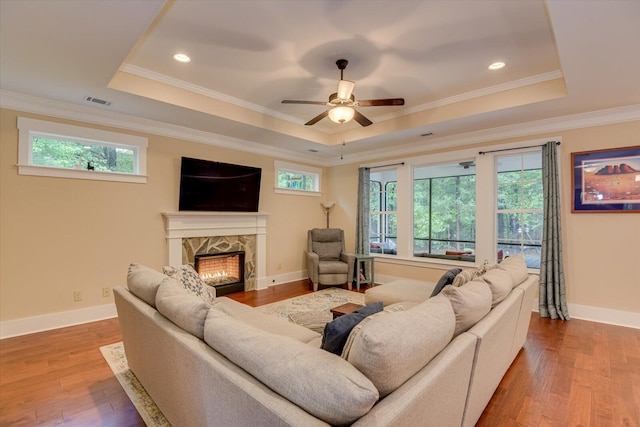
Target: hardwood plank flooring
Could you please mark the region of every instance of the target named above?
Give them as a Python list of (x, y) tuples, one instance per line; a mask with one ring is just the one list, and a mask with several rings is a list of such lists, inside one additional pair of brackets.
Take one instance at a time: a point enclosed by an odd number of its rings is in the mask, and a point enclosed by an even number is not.
[[(633, 426), (640, 427), (640, 330), (573, 319), (568, 322), (545, 320), (533, 312), (527, 342), (501, 382), (479, 421), (477, 426)], [(0, 340), (0, 426), (68, 425), (73, 426), (145, 426), (143, 422), (101, 355), (98, 347), (122, 340), (117, 318), (77, 326), (12, 338)], [(313, 292), (310, 284), (304, 280), (262, 290), (231, 294), (231, 298), (252, 306), (257, 306)]]

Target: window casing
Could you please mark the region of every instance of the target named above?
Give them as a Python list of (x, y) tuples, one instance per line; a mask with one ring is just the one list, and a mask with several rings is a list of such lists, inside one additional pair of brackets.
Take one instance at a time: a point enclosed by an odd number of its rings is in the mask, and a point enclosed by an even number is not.
[(19, 140), (18, 168), (21, 175), (31, 175), (96, 180), (142, 183), (146, 183), (146, 158), (147, 138), (95, 129), (21, 117), (18, 118)]
[[(545, 139), (521, 141), (513, 143), (483, 147), (484, 153), (480, 154), (477, 149), (464, 149), (411, 158), (403, 159), (403, 165), (396, 167), (394, 179), (380, 179), (376, 165), (361, 165), (371, 167), (370, 220), (371, 243), (384, 242), (384, 237), (392, 237), (396, 247), (391, 258), (379, 249), (371, 247), (370, 252), (375, 255), (381, 254), (388, 263), (418, 266), (431, 265), (443, 268), (453, 265), (465, 266), (478, 265), (484, 262), (494, 263), (499, 262), (500, 250), (503, 257), (513, 254), (522, 252), (531, 270), (539, 268), (540, 221), (542, 209), (542, 191), (539, 166), (533, 166), (528, 156), (534, 156), (540, 165), (541, 151), (538, 147), (546, 143)], [(463, 184), (462, 180), (471, 180), (466, 185), (467, 197), (460, 197), (453, 209), (448, 212), (448, 229), (438, 228), (429, 222), (443, 219), (436, 209), (428, 216), (427, 209), (433, 209), (434, 201), (442, 201), (443, 197), (435, 189), (439, 184), (446, 188), (445, 179), (460, 181), (454, 184), (450, 181), (447, 194)], [(395, 206), (393, 211), (385, 211), (385, 183), (395, 181)], [(517, 205), (502, 205), (506, 192), (507, 181), (510, 189), (518, 188), (518, 201), (525, 201)], [(525, 157), (522, 165), (505, 169), (499, 160), (503, 157)], [(448, 165), (457, 167), (462, 172), (445, 174), (426, 174), (430, 169)], [(384, 229), (383, 213), (394, 213), (393, 229)], [(471, 254), (446, 255), (446, 251), (455, 252), (471, 252)], [(468, 170), (463, 169), (468, 162), (472, 162)], [(501, 227), (506, 220), (510, 228)], [(506, 149), (510, 152), (489, 152)], [(461, 219), (458, 229), (457, 220), (458, 215)], [(380, 206), (377, 212), (373, 206)], [(475, 207), (472, 199), (475, 195)]]
[(321, 185), (322, 171), (321, 169), (298, 164), (289, 163), (280, 161), (275, 161), (275, 183), (274, 185), (276, 193), (319, 196), (321, 192)]

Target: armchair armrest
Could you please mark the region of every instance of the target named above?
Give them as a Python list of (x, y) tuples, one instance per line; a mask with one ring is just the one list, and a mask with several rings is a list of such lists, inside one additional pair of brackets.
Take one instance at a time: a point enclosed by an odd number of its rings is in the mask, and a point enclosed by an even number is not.
[(351, 289), (354, 278), (355, 262), (355, 254), (348, 253), (342, 252), (340, 255), (340, 260), (348, 264), (348, 273), (347, 280), (349, 289)]
[(306, 256), (307, 263), (307, 267), (309, 278), (313, 284), (318, 284), (319, 268), (319, 255), (314, 252), (305, 252)]

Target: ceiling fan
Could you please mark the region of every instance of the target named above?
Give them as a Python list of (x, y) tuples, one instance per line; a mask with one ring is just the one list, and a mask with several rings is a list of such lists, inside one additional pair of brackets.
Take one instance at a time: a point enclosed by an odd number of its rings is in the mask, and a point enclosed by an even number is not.
[(340, 72), (340, 79), (337, 92), (330, 95), (329, 102), (296, 100), (283, 100), (282, 104), (301, 104), (326, 105), (330, 108), (308, 121), (305, 125), (313, 125), (328, 115), (331, 120), (337, 123), (345, 123), (354, 118), (361, 126), (368, 126), (372, 124), (370, 120), (352, 107), (389, 106), (395, 106), (404, 105), (404, 98), (377, 99), (369, 100), (360, 100), (356, 101), (353, 92), (355, 86), (355, 82), (343, 79), (343, 73), (349, 62), (345, 59), (340, 59), (335, 62)]

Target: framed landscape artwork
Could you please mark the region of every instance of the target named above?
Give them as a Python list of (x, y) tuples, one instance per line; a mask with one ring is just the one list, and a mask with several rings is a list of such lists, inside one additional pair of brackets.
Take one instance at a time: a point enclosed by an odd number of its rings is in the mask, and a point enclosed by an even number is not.
[(640, 146), (611, 149), (571, 153), (571, 158), (573, 169), (572, 182), (573, 192), (573, 199), (572, 212), (578, 213), (585, 212), (640, 212)]

